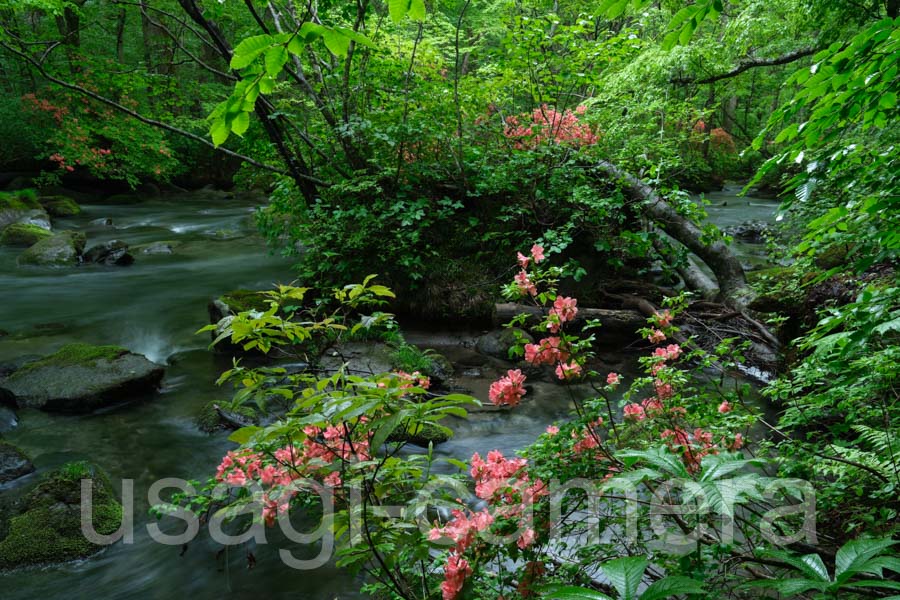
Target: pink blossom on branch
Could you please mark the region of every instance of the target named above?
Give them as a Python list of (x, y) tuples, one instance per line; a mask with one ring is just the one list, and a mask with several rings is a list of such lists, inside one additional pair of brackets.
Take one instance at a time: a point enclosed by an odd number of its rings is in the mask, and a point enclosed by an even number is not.
[(523, 270), (518, 273), (514, 278), (514, 280), (520, 291), (523, 295), (526, 294), (533, 296), (537, 295), (537, 288), (531, 281), (528, 276), (527, 272)]
[(492, 403), (499, 406), (507, 405), (512, 406), (518, 405), (522, 398), (526, 393), (524, 386), (525, 377), (519, 369), (509, 370), (505, 376), (491, 384), (489, 391), (489, 398)]
[(539, 263), (545, 260), (544, 249), (543, 247), (537, 244), (534, 244), (531, 249), (531, 255), (534, 260), (535, 264)]

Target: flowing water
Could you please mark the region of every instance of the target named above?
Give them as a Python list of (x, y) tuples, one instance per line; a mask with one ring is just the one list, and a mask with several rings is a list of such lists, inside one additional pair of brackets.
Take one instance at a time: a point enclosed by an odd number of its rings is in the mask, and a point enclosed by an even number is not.
[[(79, 229), (88, 235), (88, 245), (117, 238), (133, 246), (166, 240), (173, 246), (173, 254), (135, 254), (136, 262), (130, 267), (85, 266), (63, 269), (18, 268), (14, 262), (18, 251), (0, 247), (0, 328), (9, 334), (0, 338), (0, 362), (25, 355), (46, 354), (71, 341), (122, 345), (168, 367), (161, 391), (150, 398), (86, 416), (53, 415), (34, 410), (0, 411), (0, 433), (32, 456), (38, 472), (0, 488), (0, 495), (15, 496), (47, 471), (72, 460), (89, 460), (103, 467), (117, 487), (120, 479), (134, 480), (134, 544), (118, 543), (86, 561), (0, 574), (0, 588), (5, 599), (138, 598), (357, 598), (360, 582), (330, 565), (310, 572), (284, 568), (272, 545), (257, 544), (253, 549), (257, 565), (249, 570), (246, 550), (235, 548), (224, 551), (202, 534), (186, 549), (153, 543), (147, 532), (150, 484), (163, 478), (205, 479), (230, 447), (225, 434), (205, 435), (193, 423), (198, 410), (209, 401), (226, 397), (227, 391), (214, 386), (214, 380), (231, 362), (206, 350), (208, 338), (193, 333), (207, 322), (206, 303), (212, 298), (234, 288), (263, 288), (293, 279), (289, 261), (269, 254), (261, 240), (253, 234), (252, 213), (259, 200), (251, 197), (224, 198), (221, 194), (194, 193), (153, 199), (130, 205), (85, 204), (81, 216), (55, 221), (55, 229)], [(455, 439), (438, 447), (438, 455), (464, 458), (496, 448), (508, 454), (534, 440), (551, 422), (565, 418), (571, 402), (559, 386), (537, 381), (530, 392), (530, 399), (514, 412), (483, 412), (458, 425)], [(495, 377), (498, 368), (472, 360), (471, 335), (409, 332), (409, 341), (442, 350), (458, 363), (458, 383), (485, 400), (488, 382)], [(772, 218), (773, 206), (755, 211), (752, 204), (743, 209), (731, 191), (727, 198), (713, 197), (712, 219), (722, 225), (722, 218)], [(716, 209), (716, 202), (735, 202), (735, 207)]]

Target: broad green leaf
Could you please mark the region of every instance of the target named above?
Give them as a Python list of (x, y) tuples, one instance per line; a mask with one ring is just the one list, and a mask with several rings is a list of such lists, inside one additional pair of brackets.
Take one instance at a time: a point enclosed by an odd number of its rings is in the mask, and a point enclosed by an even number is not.
[(542, 591), (546, 590), (549, 592), (543, 597), (550, 600), (613, 600), (609, 596), (594, 590), (573, 586), (546, 586), (537, 590)]
[(341, 57), (346, 57), (349, 49), (350, 39), (343, 34), (333, 29), (327, 29), (322, 36), (326, 47), (335, 55)]
[(231, 130), (237, 135), (242, 137), (249, 127), (250, 120), (249, 113), (245, 112), (240, 112), (233, 120), (231, 124)]
[(280, 45), (269, 48), (265, 53), (265, 63), (266, 73), (273, 78), (279, 74), (286, 63), (288, 59), (288, 52), (285, 46)]
[(247, 426), (249, 427), (244, 427), (233, 432), (228, 438), (231, 441), (242, 445), (247, 443), (257, 432), (262, 430), (262, 428), (255, 426)]
[(409, 10), (410, 0), (388, 0), (388, 9), (390, 17), (395, 23), (399, 23)]
[(620, 600), (636, 600), (638, 596), (638, 589), (642, 581), (644, 573), (649, 563), (646, 558), (635, 556), (615, 559), (602, 564), (601, 568), (612, 585), (619, 593)]
[(275, 39), (270, 35), (264, 34), (262, 35), (254, 36), (244, 39), (234, 50), (230, 65), (232, 69), (241, 69), (246, 67), (258, 58), (264, 52), (275, 44)]
[(676, 595), (699, 594), (703, 594), (704, 590), (701, 583), (691, 578), (680, 576), (669, 576), (655, 582), (648, 587), (640, 596), (640, 600), (664, 600)]
[(407, 14), (412, 20), (421, 22), (425, 20), (426, 16), (426, 8), (424, 0), (411, 0)]

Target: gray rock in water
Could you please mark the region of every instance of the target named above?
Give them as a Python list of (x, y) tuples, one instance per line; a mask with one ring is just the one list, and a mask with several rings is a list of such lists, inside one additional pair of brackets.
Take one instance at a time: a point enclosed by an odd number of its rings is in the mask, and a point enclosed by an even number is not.
[(154, 242), (141, 248), (141, 253), (150, 255), (165, 254), (171, 254), (174, 252), (173, 247), (170, 243), (164, 242)]
[(529, 343), (533, 342), (531, 335), (521, 329), (513, 328), (503, 328), (505, 329), (489, 332), (477, 338), (475, 347), (477, 351), (485, 355), (506, 360), (510, 360), (508, 351), (516, 342), (516, 331)]
[(739, 239), (748, 243), (759, 244), (765, 243), (766, 239), (765, 237), (769, 229), (769, 225), (762, 221), (752, 220), (736, 225), (725, 228), (724, 232), (735, 238)]
[(49, 216), (45, 210), (39, 208), (22, 212), (21, 215), (17, 221), (17, 223), (28, 225), (33, 225), (48, 231), (51, 230), (51, 224)]
[(129, 246), (124, 242), (120, 240), (112, 240), (92, 247), (85, 252), (83, 257), (85, 262), (108, 265), (127, 266), (134, 262), (134, 257), (128, 252)]
[(23, 355), (9, 361), (0, 362), (0, 379), (7, 377), (25, 365), (41, 358), (39, 355)]
[(4, 441), (0, 440), (0, 484), (8, 482), (28, 474), (35, 470), (34, 466), (25, 453), (15, 446)]
[(100, 218), (90, 221), (90, 225), (97, 226), (102, 226), (106, 227), (113, 226), (113, 222), (112, 218), (107, 217), (103, 218)]
[(38, 242), (26, 250), (17, 259), (18, 265), (53, 266), (74, 266), (80, 263), (86, 240), (84, 234), (72, 231), (64, 231)]
[(126, 401), (158, 388), (165, 369), (142, 356), (116, 346), (94, 346), (86, 344), (70, 344), (63, 347), (54, 354), (27, 364), (0, 382), (0, 396), (10, 396), (20, 408), (28, 407), (51, 411), (78, 413), (89, 412), (120, 401)]

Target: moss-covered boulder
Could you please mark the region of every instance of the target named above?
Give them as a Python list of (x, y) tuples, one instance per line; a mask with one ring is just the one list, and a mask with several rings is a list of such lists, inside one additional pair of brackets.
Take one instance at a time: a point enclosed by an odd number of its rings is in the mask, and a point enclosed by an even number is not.
[(195, 418), (195, 424), (203, 433), (213, 433), (219, 431), (232, 429), (259, 424), (259, 417), (251, 408), (242, 407), (231, 410), (223, 408), (214, 400), (203, 406)]
[(55, 217), (68, 217), (75, 216), (81, 213), (81, 207), (75, 201), (68, 197), (59, 195), (52, 196), (43, 196), (37, 200), (50, 216)]
[(8, 482), (30, 473), (34, 471), (34, 466), (28, 456), (19, 448), (11, 444), (0, 439), (0, 484)]
[(81, 479), (92, 480), (91, 512), (94, 531), (102, 535), (112, 534), (118, 529), (122, 519), (122, 508), (107, 477), (96, 466), (86, 463), (70, 463), (49, 474), (13, 507), (0, 516), (0, 570), (51, 564), (86, 558), (104, 548), (87, 540), (82, 532), (81, 519)]
[(51, 411), (78, 413), (89, 412), (117, 402), (130, 400), (157, 389), (165, 369), (143, 357), (118, 346), (95, 346), (87, 344), (69, 344), (59, 349), (56, 353), (27, 364), (0, 382), (0, 396), (9, 395), (19, 407), (28, 407)]
[(37, 225), (26, 223), (13, 223), (4, 228), (0, 234), (0, 245), (6, 246), (23, 247), (29, 247), (44, 239), (51, 237), (53, 234), (49, 231)]
[(18, 222), (31, 211), (38, 210), (44, 211), (38, 202), (35, 193), (31, 190), (23, 190), (15, 192), (0, 192), (0, 229), (12, 223)]
[(84, 234), (72, 231), (63, 231), (38, 242), (23, 252), (18, 258), (18, 265), (43, 266), (74, 266), (80, 263), (82, 253), (83, 253), (86, 241)]

